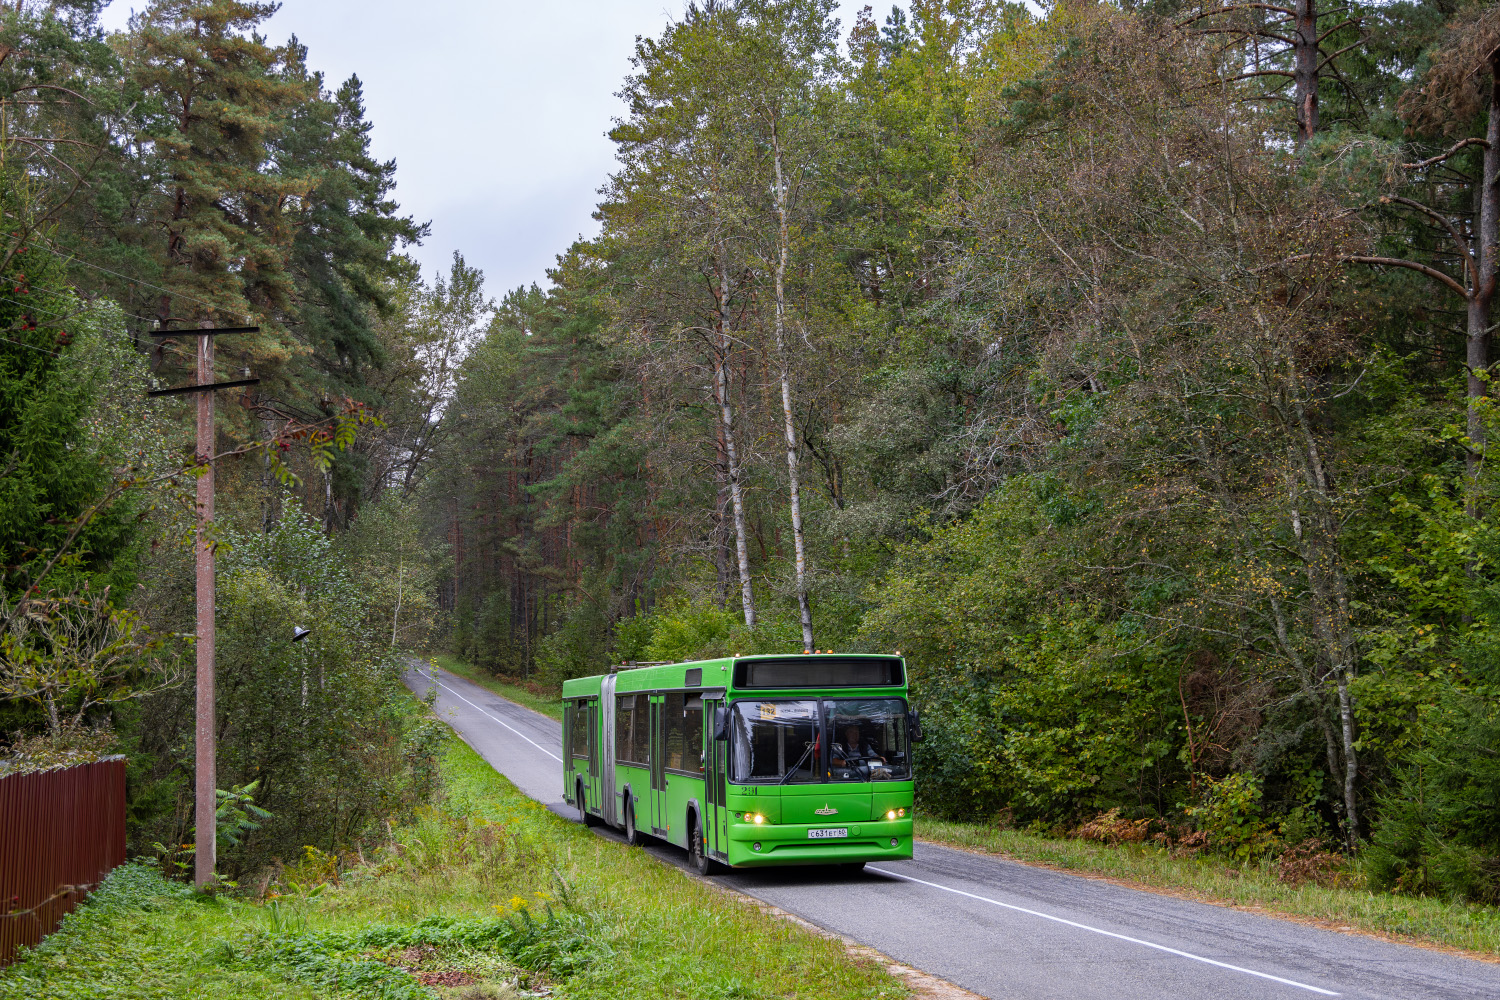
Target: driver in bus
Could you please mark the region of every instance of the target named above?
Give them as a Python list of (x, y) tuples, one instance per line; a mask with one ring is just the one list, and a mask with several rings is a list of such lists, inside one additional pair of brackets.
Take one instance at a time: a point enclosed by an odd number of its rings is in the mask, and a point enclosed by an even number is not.
[(833, 747), (833, 763), (838, 766), (850, 766), (855, 760), (863, 760), (885, 764), (885, 759), (879, 755), (868, 741), (863, 740), (859, 725), (849, 725), (844, 732), (844, 743), (835, 743)]

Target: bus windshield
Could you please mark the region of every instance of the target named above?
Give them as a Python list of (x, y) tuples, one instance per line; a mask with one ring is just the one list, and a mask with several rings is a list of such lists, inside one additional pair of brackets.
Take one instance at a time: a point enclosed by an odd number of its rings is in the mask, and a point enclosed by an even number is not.
[(838, 699), (825, 702), (828, 724), (831, 733), (829, 777), (836, 781), (910, 780), (911, 774), (907, 743), (907, 721), (905, 705), (901, 699), (885, 698), (881, 699)]
[[(790, 784), (824, 781), (852, 781), (911, 780), (911, 772), (907, 741), (907, 719), (905, 702), (898, 698), (811, 700), (738, 701), (731, 717), (731, 780), (737, 783), (767, 783)], [(830, 736), (822, 738), (825, 723)]]
[(732, 780), (738, 782), (782, 782), (789, 783), (817, 781), (820, 762), (818, 734), (819, 713), (817, 701), (742, 701), (735, 704), (731, 736)]

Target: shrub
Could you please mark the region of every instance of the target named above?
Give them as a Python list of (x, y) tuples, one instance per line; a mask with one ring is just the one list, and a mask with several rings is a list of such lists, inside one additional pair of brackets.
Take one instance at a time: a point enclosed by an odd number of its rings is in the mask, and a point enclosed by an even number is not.
[(1211, 849), (1237, 860), (1248, 860), (1265, 854), (1274, 847), (1276, 840), (1261, 811), (1262, 788), (1259, 779), (1247, 774), (1233, 773), (1219, 781), (1211, 781), (1203, 804), (1190, 807), (1185, 811), (1194, 821)]
[(1116, 807), (1099, 814), (1079, 827), (1073, 835), (1079, 838), (1106, 844), (1113, 846), (1123, 843), (1139, 843), (1148, 839), (1153, 821), (1150, 817), (1132, 820), (1120, 817), (1120, 808)]
[(1276, 877), (1280, 882), (1293, 886), (1299, 886), (1310, 882), (1324, 888), (1334, 888), (1343, 885), (1347, 880), (1349, 868), (1347, 858), (1341, 854), (1328, 851), (1322, 841), (1312, 837), (1284, 850), (1277, 859), (1275, 866)]

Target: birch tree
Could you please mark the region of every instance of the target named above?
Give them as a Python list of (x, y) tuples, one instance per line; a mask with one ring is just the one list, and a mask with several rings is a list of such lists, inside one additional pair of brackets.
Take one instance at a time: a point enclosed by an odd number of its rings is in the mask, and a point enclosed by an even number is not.
[(647, 341), (641, 347), (682, 374), (702, 373), (716, 415), (714, 432), (720, 457), (718, 473), (728, 497), (742, 612), (746, 627), (754, 629), (757, 618), (750, 564), (744, 480), (745, 455), (735, 400), (732, 362), (744, 343), (737, 325), (751, 305), (742, 137), (724, 88), (733, 81), (733, 48), (728, 42), (736, 12), (722, 4), (693, 7), (658, 40), (639, 39), (632, 73), (622, 92), (630, 113), (611, 130), (620, 164), (600, 209), (606, 247), (628, 245), (645, 251), (626, 264), (632, 279), (618, 287), (621, 325)]
[(745, 2), (741, 53), (735, 64), (745, 67), (746, 78), (738, 89), (744, 103), (750, 141), (762, 150), (761, 162), (769, 161), (769, 184), (774, 236), (767, 246), (774, 298), (773, 331), (794, 550), (794, 577), (804, 651), (812, 652), (815, 642), (809, 595), (807, 541), (804, 527), (793, 381), (795, 352), (789, 330), (787, 277), (794, 244), (794, 216), (805, 216), (809, 173), (815, 173), (819, 154), (815, 113), (820, 89), (837, 66), (831, 0), (794, 0), (782, 2)]

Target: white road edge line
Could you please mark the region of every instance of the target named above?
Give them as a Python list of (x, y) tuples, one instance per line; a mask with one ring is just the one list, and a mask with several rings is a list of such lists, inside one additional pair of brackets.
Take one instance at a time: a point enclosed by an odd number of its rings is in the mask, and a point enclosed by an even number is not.
[(1299, 988), (1323, 995), (1337, 997), (1339, 993), (1296, 981), (1218, 961), (1162, 945), (1094, 927), (1045, 913), (1010, 904), (954, 888), (871, 866), (866, 870), (956, 894), (1101, 935), (1140, 945), (1199, 962)]
[(492, 719), (522, 738), (548, 756), (561, 763), (563, 759), (549, 751), (483, 708), (466, 698), (455, 689), (445, 684), (435, 676), (428, 675), (428, 679), (451, 693), (487, 717)]

